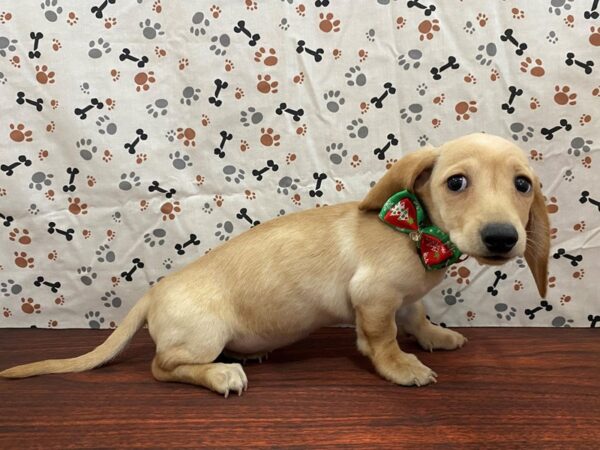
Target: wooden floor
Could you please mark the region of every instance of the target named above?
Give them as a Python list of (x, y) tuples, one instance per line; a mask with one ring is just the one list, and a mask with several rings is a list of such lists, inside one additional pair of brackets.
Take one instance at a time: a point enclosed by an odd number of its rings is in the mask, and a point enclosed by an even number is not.
[[(462, 329), (470, 341), (461, 351), (425, 353), (409, 340), (400, 342), (406, 351), (414, 352), (439, 375), (438, 384), (420, 388), (397, 387), (376, 376), (369, 362), (356, 351), (353, 329), (324, 329), (306, 340), (273, 353), (266, 363), (250, 363), (245, 367), (250, 387), (243, 396), (225, 398), (191, 385), (158, 383), (148, 371), (154, 347), (146, 331), (140, 331), (126, 351), (113, 364), (87, 373), (43, 376), (21, 380), (0, 380), (0, 448), (147, 447), (273, 448), (342, 447), (362, 449), (383, 448), (568, 448), (600, 448), (600, 336), (595, 329)], [(20, 330), (0, 329), (0, 368), (51, 357), (70, 357), (84, 352), (101, 343), (109, 332), (86, 330)]]

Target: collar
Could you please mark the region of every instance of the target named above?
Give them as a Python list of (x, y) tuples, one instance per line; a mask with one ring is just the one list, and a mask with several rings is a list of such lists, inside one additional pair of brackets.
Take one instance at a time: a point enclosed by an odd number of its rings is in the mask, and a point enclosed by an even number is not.
[(393, 195), (386, 201), (379, 214), (380, 219), (398, 231), (408, 234), (415, 243), (420, 258), (426, 270), (443, 269), (458, 261), (462, 254), (458, 248), (450, 239), (448, 235), (435, 225), (424, 225), (429, 222), (426, 213), (417, 197), (407, 189)]

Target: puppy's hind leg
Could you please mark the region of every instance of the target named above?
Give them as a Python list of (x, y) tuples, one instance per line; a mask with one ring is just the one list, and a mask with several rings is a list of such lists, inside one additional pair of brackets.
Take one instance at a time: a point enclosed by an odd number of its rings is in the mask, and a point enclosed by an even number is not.
[(453, 350), (462, 347), (468, 340), (461, 334), (452, 330), (433, 324), (427, 319), (424, 307), (420, 300), (408, 305), (401, 307), (396, 314), (396, 320), (399, 327), (405, 332), (415, 337), (423, 349), (430, 351), (437, 349)]

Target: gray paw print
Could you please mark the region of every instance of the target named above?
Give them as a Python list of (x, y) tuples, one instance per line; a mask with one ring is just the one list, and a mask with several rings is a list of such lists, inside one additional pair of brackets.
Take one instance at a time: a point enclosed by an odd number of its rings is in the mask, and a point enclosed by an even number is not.
[(37, 215), (40, 211), (39, 209), (35, 203), (33, 203), (29, 205), (28, 212), (32, 215)]
[(210, 20), (204, 16), (206, 15), (202, 12), (196, 12), (192, 17), (192, 25), (190, 28), (190, 33), (196, 36), (202, 35), (206, 35), (206, 29), (210, 24)]
[(335, 113), (339, 111), (341, 105), (345, 104), (345, 99), (342, 97), (340, 97), (340, 91), (336, 91), (330, 90), (323, 95), (324, 100), (327, 101), (326, 106), (329, 111)]
[(157, 246), (161, 246), (164, 244), (166, 235), (166, 230), (161, 228), (156, 228), (151, 232), (144, 234), (144, 242), (151, 247)]
[(354, 138), (358, 137), (362, 139), (366, 138), (369, 132), (368, 127), (364, 124), (362, 118), (357, 118), (359, 119), (352, 120), (350, 124), (346, 128), (349, 132), (349, 137)]
[(547, 41), (551, 43), (552, 44), (556, 44), (558, 41), (559, 40), (557, 35), (555, 31), (550, 31), (546, 37)]
[(428, 89), (428, 86), (424, 83), (422, 83), (417, 86), (416, 90), (420, 96), (424, 96), (426, 93)]
[(590, 145), (594, 145), (592, 140), (586, 140), (581, 137), (576, 137), (571, 140), (570, 146), (567, 152), (570, 156), (572, 154), (577, 157), (583, 153), (588, 153), (591, 149)]
[(131, 190), (134, 186), (136, 187), (140, 185), (140, 177), (136, 175), (133, 171), (128, 174), (123, 172), (120, 177), (120, 181), (118, 186), (120, 190), (127, 191)]
[(90, 286), (97, 277), (97, 274), (93, 271), (91, 267), (87, 266), (83, 266), (78, 269), (77, 270), (77, 274), (80, 275), (80, 280), (84, 285), (89, 286)]
[(374, 42), (375, 40), (375, 30), (373, 29), (369, 29), (365, 34), (369, 42)]
[(193, 165), (190, 161), (189, 162), (190, 158), (188, 155), (184, 154), (183, 155), (178, 151), (177, 151), (173, 154), (174, 153), (169, 154), (169, 158), (171, 159), (173, 167), (179, 170), (182, 170)]
[(507, 304), (503, 303), (499, 303), (494, 306), (494, 307), (497, 312), (497, 317), (500, 319), (504, 318), (505, 320), (509, 321), (516, 316), (516, 308), (512, 307), (509, 308)]
[(337, 165), (341, 164), (343, 160), (348, 154), (347, 150), (343, 148), (343, 143), (333, 143), (325, 147), (328, 154), (329, 152), (329, 158), (332, 163)]
[(31, 177), (31, 182), (28, 187), (31, 189), (41, 190), (45, 186), (49, 186), (53, 183), (51, 179), (55, 176), (49, 173), (47, 174), (43, 172), (39, 171), (34, 173)]
[(574, 321), (570, 319), (566, 319), (566, 318), (562, 316), (558, 316), (553, 319), (551, 323), (553, 327), (559, 327), (570, 328), (572, 323)]
[(423, 109), (422, 105), (417, 103), (413, 103), (406, 108), (402, 108), (400, 111), (400, 117), (408, 123), (410, 123), (414, 120), (416, 122), (420, 121), (422, 117), (421, 113), (422, 113)]
[(110, 43), (105, 41), (101, 36), (97, 41), (92, 40), (89, 43), (90, 50), (88, 52), (88, 56), (93, 59), (102, 58), (103, 54), (107, 54), (111, 52)]
[(90, 93), (90, 86), (88, 82), (84, 82), (80, 85), (80, 89), (84, 94), (89, 95)]
[(164, 267), (168, 270), (170, 270), (172, 268), (173, 260), (170, 258), (166, 258), (162, 263)]
[(228, 48), (230, 44), (230, 38), (228, 34), (222, 34), (219, 36), (214, 35), (211, 39), (211, 44), (209, 48), (215, 55), (220, 56), (218, 55), (224, 56), (226, 53), (226, 48)]
[(282, 31), (287, 31), (289, 28), (289, 23), (287, 19), (288, 18), (282, 18), (279, 25), (278, 25), (280, 29), (284, 30)]
[(202, 91), (198, 88), (195, 88), (191, 86), (187, 86), (183, 89), (182, 94), (182, 96), (179, 103), (188, 105), (189, 106), (194, 102), (198, 101), (200, 97), (199, 98), (199, 93)]
[(22, 286), (11, 279), (9, 279), (5, 282), (1, 282), (0, 285), (0, 293), (7, 297), (11, 295), (18, 295), (22, 290)]
[(454, 293), (452, 288), (448, 288), (443, 290), (442, 289), (441, 294), (444, 296), (444, 300), (446, 304), (451, 306), (456, 304), (457, 303), (461, 303), (465, 300), (461, 298), (461, 291), (455, 292)]
[(238, 170), (234, 165), (228, 165), (223, 168), (223, 172), (225, 175), (225, 180), (228, 182), (234, 181), (238, 185), (242, 179), (243, 181), (245, 177), (245, 172), (242, 168)]
[(10, 39), (4, 36), (0, 36), (0, 56), (5, 57), (7, 56), (7, 50), (13, 53), (16, 49), (16, 47), (17, 46), (13, 45), (18, 43), (18, 40), (14, 39)]
[(153, 24), (149, 18), (144, 21), (139, 23), (139, 26), (142, 30), (143, 36), (147, 39), (151, 40), (159, 36), (164, 35), (164, 31), (161, 31), (161, 24), (157, 22)]
[(221, 241), (225, 240), (225, 241), (229, 240), (230, 236), (230, 235), (233, 231), (234, 227), (232, 222), (228, 221), (223, 222), (225, 223), (219, 223), (216, 225), (217, 229), (215, 236), (219, 238)]
[(115, 123), (111, 122), (109, 116), (105, 115), (99, 117), (95, 124), (99, 127), (98, 130), (99, 134), (103, 135), (105, 134), (112, 135), (116, 134), (117, 130), (117, 126)]
[(422, 56), (422, 52), (417, 49), (413, 49), (407, 52), (407, 56), (403, 54), (399, 56), (398, 61), (399, 66), (408, 71), (411, 67), (415, 69), (419, 68), (420, 64), (420, 60)]
[(563, 11), (567, 11), (571, 9), (571, 4), (574, 0), (551, 0), (550, 5), (548, 9), (549, 13), (553, 13), (560, 16)]
[(472, 22), (471, 21), (467, 21), (464, 26), (463, 29), (469, 35), (474, 33), (475, 31), (475, 27), (474, 27)]
[(153, 104), (151, 103), (146, 106), (147, 113), (153, 117), (153, 118), (157, 118), (159, 115), (163, 116), (167, 115), (167, 111), (168, 101), (162, 98), (156, 100)]
[(479, 45), (477, 49), (479, 53), (476, 55), (475, 59), (482, 65), (488, 66), (492, 63), (493, 59), (497, 52), (497, 47), (493, 42), (489, 42), (491, 43)]
[(176, 136), (176, 132), (174, 130), (170, 130), (166, 133), (165, 137), (170, 141), (168, 142), (172, 142), (174, 141)]
[(117, 223), (121, 223), (121, 219), (122, 217), (120, 212), (119, 211), (115, 211), (117, 212), (113, 213), (111, 217), (114, 222)]
[(288, 176), (284, 176), (279, 180), (278, 185), (277, 192), (281, 194), (288, 195), (291, 191), (295, 191), (298, 187), (297, 183), (301, 180), (297, 178), (293, 179)]
[(240, 116), (240, 122), (246, 127), (259, 124), (263, 119), (263, 114), (255, 109), (254, 107), (250, 107), (246, 110), (241, 111)]
[(575, 177), (572, 171), (573, 170), (567, 169), (563, 175), (563, 179), (568, 182), (572, 182), (573, 181)]
[(101, 299), (104, 304), (105, 307), (110, 307), (119, 308), (122, 304), (122, 300), (117, 296), (115, 291), (114, 290), (110, 290), (105, 292)]
[(97, 146), (93, 145), (91, 140), (83, 138), (76, 142), (76, 146), (79, 151), (80, 156), (85, 160), (91, 160), (93, 156), (97, 151)]
[(111, 250), (110, 251), (110, 246), (106, 245), (100, 245), (100, 246), (96, 252), (98, 262), (102, 262), (100, 263), (106, 262), (111, 263), (115, 261), (116, 257), (115, 253)]
[(426, 135), (422, 135), (418, 137), (418, 142), (421, 147), (425, 146), (429, 140), (429, 137)]
[(207, 203), (209, 202), (205, 203), (202, 209), (202, 211), (208, 214), (211, 214), (213, 211), (213, 209), (209, 203)]
[(58, 0), (45, 0), (40, 6), (42, 10), (46, 19), (51, 22), (55, 22), (58, 20), (58, 16), (62, 13), (63, 9), (59, 5), (57, 8)]
[(515, 122), (510, 125), (510, 130), (513, 134), (512, 133), (512, 138), (517, 142), (520, 138), (524, 142), (526, 142), (533, 137), (534, 128), (530, 127), (525, 127), (524, 123)]
[(360, 66), (356, 65), (357, 66), (350, 67), (347, 73), (345, 73), (345, 77), (348, 78), (347, 83), (348, 86), (364, 86), (367, 81), (366, 75), (361, 72)]
[(0, 72), (0, 85), (3, 85), (7, 83), (8, 79), (4, 74), (5, 73)]
[(102, 323), (104, 323), (105, 319), (101, 316), (99, 311), (91, 311), (87, 313), (86, 312), (85, 317), (88, 321), (89, 327), (93, 329), (98, 329), (100, 328)]

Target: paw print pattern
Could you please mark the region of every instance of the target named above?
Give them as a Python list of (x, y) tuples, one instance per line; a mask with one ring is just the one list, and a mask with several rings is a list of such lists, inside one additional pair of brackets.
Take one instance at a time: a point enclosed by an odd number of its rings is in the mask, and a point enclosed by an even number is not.
[(347, 156), (348, 152), (343, 146), (343, 144), (339, 143), (333, 143), (325, 147), (327, 153), (329, 154), (329, 159), (333, 164), (338, 165), (342, 163), (343, 159)]
[(516, 313), (517, 309), (504, 303), (497, 303), (494, 307), (498, 319), (502, 319), (508, 321), (512, 320), (516, 317)]
[(367, 126), (366, 126), (361, 118), (353, 120), (345, 127), (349, 132), (348, 136), (351, 138), (359, 138), (364, 139), (368, 136), (369, 130)]
[(178, 170), (182, 170), (193, 165), (191, 161), (189, 156), (182, 153), (178, 151), (174, 153), (169, 154), (169, 158), (171, 161), (174, 168)]
[(358, 86), (360, 87), (366, 85), (367, 81), (366, 75), (362, 71), (360, 66), (356, 65), (349, 68), (345, 75), (344, 75), (347, 79), (347, 86)]
[(152, 40), (159, 36), (166, 34), (160, 29), (162, 28), (161, 24), (157, 22), (153, 23), (150, 19), (147, 19), (139, 23), (139, 27), (142, 31), (143, 36), (147, 39)]
[(45, 0), (39, 5), (44, 13), (44, 17), (50, 22), (57, 22), (59, 15), (63, 13), (63, 8), (58, 4), (58, 0)]
[(335, 113), (339, 111), (341, 105), (345, 104), (345, 99), (341, 95), (341, 91), (334, 91), (330, 90), (323, 95), (324, 101), (325, 99), (327, 109), (331, 112)]
[(215, 236), (221, 241), (225, 241), (229, 240), (230, 236), (234, 229), (233, 223), (229, 221), (225, 221), (224, 223), (219, 223), (216, 225), (217, 229), (216, 233), (215, 231)]
[(88, 56), (93, 59), (97, 59), (101, 58), (105, 54), (111, 53), (111, 48), (110, 43), (106, 41), (101, 37), (96, 40), (89, 41), (89, 45)]
[(140, 178), (134, 171), (129, 173), (122, 173), (120, 177), (119, 188), (120, 190), (127, 191), (131, 190), (131, 189), (140, 185)]
[(461, 303), (465, 300), (461, 298), (463, 294), (459, 291), (455, 292), (452, 288), (448, 288), (441, 291), (442, 296), (443, 294), (443, 298), (446, 304), (450, 306), (456, 305), (457, 303)]
[(87, 286), (90, 286), (97, 277), (97, 273), (94, 272), (91, 267), (87, 266), (83, 266), (76, 270), (81, 283)]

